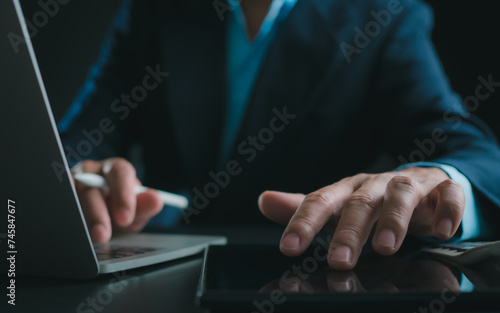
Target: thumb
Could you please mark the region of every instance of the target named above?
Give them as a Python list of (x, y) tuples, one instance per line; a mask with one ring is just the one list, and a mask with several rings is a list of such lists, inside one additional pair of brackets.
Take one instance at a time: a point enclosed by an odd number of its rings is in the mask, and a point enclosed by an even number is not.
[(305, 194), (298, 194), (288, 193), (273, 191), (264, 191), (260, 196), (258, 202), (259, 208), (263, 215), (275, 222), (286, 225), (294, 214), (297, 209), (300, 205), (305, 197)]

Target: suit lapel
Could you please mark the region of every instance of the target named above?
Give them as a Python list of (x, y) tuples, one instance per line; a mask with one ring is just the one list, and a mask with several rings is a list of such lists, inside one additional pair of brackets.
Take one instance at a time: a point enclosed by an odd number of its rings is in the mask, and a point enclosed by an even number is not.
[[(193, 9), (184, 14), (174, 10), (175, 15), (170, 17), (163, 27), (161, 42), (162, 59), (166, 69), (171, 73), (167, 90), (167, 99), (171, 120), (176, 137), (180, 155), (186, 169), (194, 183), (200, 183), (199, 179), (205, 179), (216, 163), (226, 100), (225, 62), (226, 40), (226, 24), (219, 20), (210, 3), (206, 2), (210, 5), (201, 7), (199, 11)], [(205, 13), (208, 9), (211, 13), (210, 17)]]
[[(216, 167), (226, 103), (226, 43), (226, 29), (228, 24), (221, 21), (209, 2), (203, 6), (178, 14), (179, 8), (169, 10), (174, 12), (163, 25), (161, 33), (162, 66), (171, 73), (167, 90), (168, 105), (180, 155), (187, 172), (193, 178), (195, 183), (204, 183), (208, 173)], [(344, 61), (336, 39), (336, 32), (342, 31), (342, 25), (348, 25), (345, 20), (351, 18), (346, 4), (342, 1), (308, 0), (299, 0), (290, 14), (280, 27), (263, 63), (252, 92), (233, 150), (233, 157), (235, 157), (237, 145), (251, 135), (256, 136), (260, 130), (267, 127), (274, 114), (273, 108), (281, 112), (286, 105), (288, 113), (297, 114), (293, 129), (306, 118), (323, 89), (328, 87), (337, 64)]]
[[(288, 112), (297, 116), (293, 123), (293, 128), (306, 118), (323, 89), (327, 88), (338, 64), (344, 60), (340, 52), (336, 34), (342, 30), (345, 20), (350, 18), (349, 10), (342, 1), (308, 0), (299, 0), (288, 17), (279, 28), (277, 35), (269, 50), (257, 79), (241, 126), (237, 138), (235, 147), (250, 135), (257, 135), (260, 130), (269, 126), (269, 122), (274, 115), (273, 109), (280, 111), (286, 106)], [(233, 149), (233, 156), (237, 151)]]

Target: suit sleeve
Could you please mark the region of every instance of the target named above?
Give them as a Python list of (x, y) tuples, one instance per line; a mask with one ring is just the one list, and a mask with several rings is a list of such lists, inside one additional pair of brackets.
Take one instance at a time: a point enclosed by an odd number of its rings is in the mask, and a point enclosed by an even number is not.
[(131, 15), (135, 8), (135, 2), (126, 0), (121, 8), (104, 43), (99, 59), (91, 69), (84, 86), (58, 126), (70, 167), (84, 159), (100, 159), (117, 156), (124, 156), (129, 147), (133, 142), (138, 140), (141, 132), (133, 127), (138, 114), (131, 114), (131, 107), (127, 105), (123, 97), (129, 95), (133, 87), (141, 82), (140, 78), (144, 71), (141, 62), (142, 55), (139, 49), (140, 43), (136, 35), (137, 14)]
[[(394, 21), (393, 30), (386, 40), (381, 58), (381, 64), (376, 83), (380, 97), (388, 104), (384, 107), (387, 111), (385, 125), (385, 146), (398, 160), (401, 164), (425, 161), (453, 166), (470, 181), (475, 195), (480, 199), (482, 213), (497, 215), (500, 211), (500, 150), (493, 134), (485, 124), (471, 114), (482, 104), (479, 96), (473, 94), (465, 98), (465, 104), (451, 89), (430, 38), (433, 21), (432, 13), (428, 6), (416, 1), (402, 1), (404, 9)], [(484, 81), (489, 78), (478, 79), (478, 86)], [(488, 92), (488, 88), (484, 86), (483, 93)]]

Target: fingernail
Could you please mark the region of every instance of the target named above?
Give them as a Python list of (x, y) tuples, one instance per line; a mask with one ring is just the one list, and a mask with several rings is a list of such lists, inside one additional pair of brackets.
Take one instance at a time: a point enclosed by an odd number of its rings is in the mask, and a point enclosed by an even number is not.
[(110, 160), (106, 160), (108, 161), (105, 161), (102, 167), (102, 170), (104, 174), (108, 174), (111, 170), (113, 166), (113, 162)]
[(281, 240), (281, 248), (285, 249), (286, 250), (297, 250), (299, 247), (300, 243), (300, 239), (298, 235), (294, 233), (291, 233), (287, 235)]
[(388, 247), (389, 248), (394, 249), (396, 244), (396, 238), (394, 232), (390, 231), (392, 230), (384, 229), (386, 230), (382, 230), (379, 235), (377, 240), (378, 244), (384, 247)]
[(117, 210), (116, 218), (118, 223), (121, 224), (129, 223), (128, 222), (129, 220), (131, 215), (129, 210), (125, 208), (121, 208)]
[(439, 225), (438, 223), (437, 231), (441, 234), (447, 237), (451, 237), (452, 227), (452, 223), (451, 219), (447, 218), (443, 218), (445, 219), (440, 220)]
[(341, 282), (337, 282), (331, 283), (331, 287), (332, 287), (334, 291), (341, 292), (347, 292), (352, 290), (352, 286), (353, 284), (351, 279), (346, 280), (348, 281)]
[(296, 293), (300, 292), (300, 283), (296, 281), (294, 281), (286, 286), (286, 288), (288, 292), (292, 292)]
[(345, 246), (339, 246), (335, 248), (334, 249), (331, 255), (331, 260), (341, 262), (347, 263), (351, 263), (352, 261), (352, 255), (351, 250), (349, 247)]
[(91, 237), (91, 238), (95, 240), (100, 239), (106, 236), (106, 231), (105, 227), (101, 224), (97, 224), (93, 226), (90, 231)]

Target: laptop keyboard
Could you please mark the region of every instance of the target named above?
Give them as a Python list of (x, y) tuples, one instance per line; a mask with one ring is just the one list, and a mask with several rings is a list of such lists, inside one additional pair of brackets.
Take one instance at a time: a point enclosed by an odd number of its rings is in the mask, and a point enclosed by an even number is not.
[(121, 258), (139, 255), (151, 252), (158, 250), (157, 248), (141, 247), (120, 246), (116, 245), (109, 245), (103, 244), (105, 245), (95, 245), (94, 247), (95, 251), (98, 261), (102, 261)]

